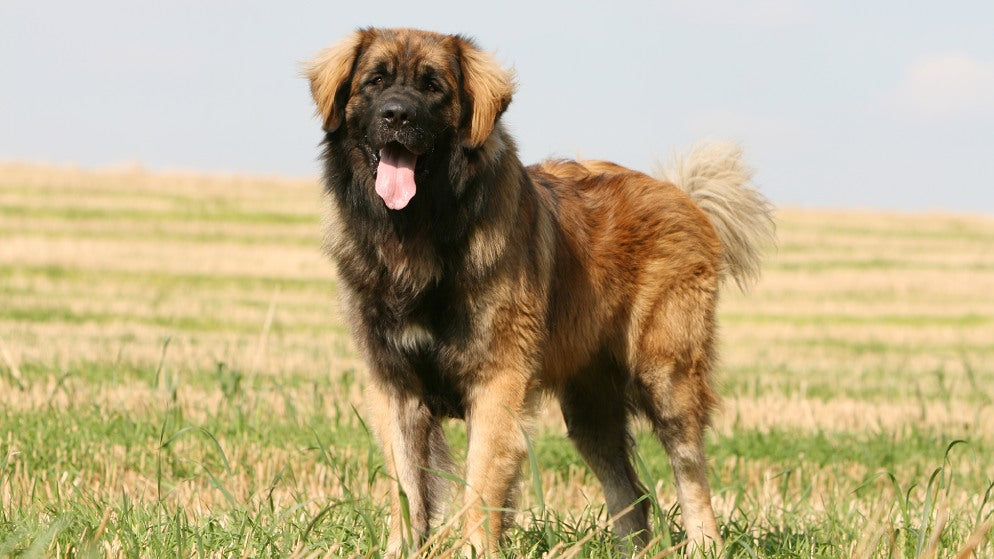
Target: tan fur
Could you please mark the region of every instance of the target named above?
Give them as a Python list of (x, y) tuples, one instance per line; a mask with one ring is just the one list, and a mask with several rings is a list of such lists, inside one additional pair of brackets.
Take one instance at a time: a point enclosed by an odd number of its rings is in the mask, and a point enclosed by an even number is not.
[(325, 131), (330, 132), (336, 131), (341, 122), (343, 108), (340, 104), (341, 88), (350, 78), (357, 53), (364, 40), (364, 35), (360, 32), (355, 32), (344, 40), (322, 51), (307, 67), (306, 74), (310, 82), (312, 95), (315, 101), (318, 114), (323, 121)]
[(474, 48), (462, 49), (462, 67), (467, 91), (474, 104), (471, 122), (467, 131), (465, 143), (467, 147), (479, 147), (490, 137), (496, 120), (508, 106), (514, 91), (513, 74), (499, 65), (492, 55), (480, 51)]
[[(327, 136), (328, 251), (338, 266), (344, 309), (370, 369), (369, 405), (389, 475), (398, 482), (391, 499), (390, 554), (399, 555), (423, 542), (446, 494), (437, 471), (448, 468), (448, 451), (440, 425), (442, 417), (463, 417), (468, 425), (465, 537), (479, 553), (495, 551), (511, 517), (497, 509), (513, 508), (527, 427), (541, 393), (557, 397), (572, 440), (604, 487), (608, 509), (623, 545), (639, 547), (650, 539), (646, 490), (632, 468), (628, 430), (632, 411), (646, 416), (671, 459), (687, 535), (697, 548), (721, 543), (710, 501), (703, 437), (717, 399), (710, 379), (716, 359), (715, 316), (719, 283), (725, 268), (738, 280), (758, 273), (758, 245), (767, 235), (768, 206), (750, 189), (738, 155), (720, 150), (698, 150), (675, 178), (684, 189), (608, 162), (549, 161), (526, 169), (518, 161), (514, 142), (499, 120), (514, 88), (511, 75), (464, 38), (404, 29), (363, 31), (319, 56), (309, 77), (322, 118), (341, 109), (327, 97), (347, 88), (343, 123)], [(386, 68), (392, 86), (432, 110), (417, 124), (439, 137), (425, 156), (434, 171), (423, 173), (410, 208), (388, 211), (374, 192), (364, 122), (374, 121), (378, 86), (361, 86)], [(453, 92), (444, 98), (423, 88), (426, 67)], [(401, 490), (410, 504), (410, 518), (401, 515)], [(340, 75), (350, 55), (353, 75)]]
[(727, 270), (743, 291), (759, 277), (761, 257), (760, 248), (774, 244), (775, 233), (771, 204), (756, 190), (751, 181), (752, 172), (743, 161), (741, 146), (732, 142), (718, 141), (697, 144), (686, 156), (673, 156), (666, 166), (658, 171), (660, 178), (678, 185), (708, 214), (722, 242)]

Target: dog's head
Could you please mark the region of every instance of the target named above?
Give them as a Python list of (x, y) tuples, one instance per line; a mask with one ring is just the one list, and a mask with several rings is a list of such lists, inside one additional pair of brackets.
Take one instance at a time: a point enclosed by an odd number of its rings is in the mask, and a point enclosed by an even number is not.
[(329, 136), (341, 138), (339, 146), (356, 153), (351, 166), (353, 173), (368, 173), (368, 178), (375, 181), (375, 190), (389, 209), (403, 209), (416, 193), (416, 184), (427, 172), (432, 158), (446, 158), (456, 150), (481, 148), (492, 134), (497, 120), (510, 103), (514, 87), (511, 73), (502, 67), (488, 54), (463, 37), (406, 29), (364, 29), (354, 33), (339, 43), (321, 52), (309, 66), (307, 72), (318, 113)]

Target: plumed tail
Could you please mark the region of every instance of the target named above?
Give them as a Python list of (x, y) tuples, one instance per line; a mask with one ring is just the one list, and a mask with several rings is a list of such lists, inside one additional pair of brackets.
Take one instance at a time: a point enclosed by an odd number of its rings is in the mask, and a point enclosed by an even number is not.
[(696, 145), (686, 156), (673, 156), (657, 174), (660, 179), (677, 185), (703, 210), (710, 220), (722, 245), (726, 272), (734, 278), (740, 289), (744, 291), (759, 278), (762, 250), (775, 243), (775, 226), (772, 218), (773, 206), (751, 183), (752, 171), (743, 161), (741, 146), (731, 142), (707, 142)]

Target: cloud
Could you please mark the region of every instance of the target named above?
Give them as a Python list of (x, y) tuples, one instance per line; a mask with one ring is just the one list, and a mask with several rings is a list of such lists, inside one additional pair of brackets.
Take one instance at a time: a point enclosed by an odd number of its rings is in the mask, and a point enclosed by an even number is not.
[(961, 53), (949, 53), (923, 57), (911, 64), (894, 90), (890, 98), (893, 107), (902, 115), (916, 120), (939, 121), (994, 117), (994, 63), (977, 59)]
[(809, 22), (813, 19), (813, 12), (809, 3), (802, 0), (704, 0), (698, 1), (676, 0), (664, 0), (660, 5), (673, 16), (681, 17), (691, 22), (703, 23), (742, 24), (758, 27), (777, 27), (794, 25)]

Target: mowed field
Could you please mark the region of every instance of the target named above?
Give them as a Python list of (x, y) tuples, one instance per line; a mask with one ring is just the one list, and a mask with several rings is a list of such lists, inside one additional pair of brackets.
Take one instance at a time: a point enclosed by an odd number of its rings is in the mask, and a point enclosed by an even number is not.
[[(386, 540), (386, 495), (391, 485), (363, 419), (364, 373), (338, 312), (333, 267), (321, 255), (321, 199), (318, 181), (144, 173), (136, 170), (99, 172), (0, 164), (0, 556), (47, 557), (379, 557)], [(770, 251), (762, 280), (748, 295), (727, 287), (721, 309), (722, 365), (718, 374), (724, 401), (708, 439), (716, 510), (729, 557), (993, 557), (994, 461), (994, 217), (785, 210), (777, 214), (779, 247)], [(600, 488), (568, 442), (556, 408), (550, 404), (531, 436), (531, 454), (524, 468), (518, 524), (508, 535), (505, 557), (614, 557)], [(658, 536), (642, 557), (679, 556), (683, 539), (671, 473), (664, 454), (643, 425), (635, 426), (639, 468), (658, 501), (653, 520)], [(446, 524), (428, 545), (427, 556), (452, 557), (459, 533)], [(458, 457), (466, 446), (462, 423), (446, 425)]]

